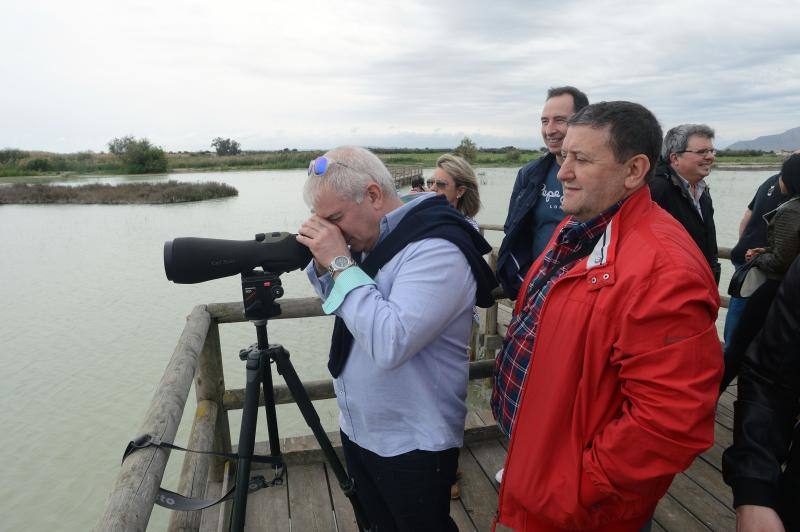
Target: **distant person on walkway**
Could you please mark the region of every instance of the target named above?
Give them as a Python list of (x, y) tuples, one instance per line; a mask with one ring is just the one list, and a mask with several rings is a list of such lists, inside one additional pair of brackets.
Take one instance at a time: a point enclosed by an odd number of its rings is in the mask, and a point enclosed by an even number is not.
[(724, 452), (722, 461), (724, 480), (733, 488), (733, 503), (737, 513), (737, 530), (741, 532), (779, 532), (800, 530), (800, 425), (797, 421), (800, 410), (800, 259), (795, 259), (784, 279), (770, 308), (761, 332), (747, 350), (738, 384), (738, 399), (735, 403), (733, 445)]
[[(735, 269), (742, 266), (746, 263), (745, 254), (748, 249), (767, 247), (767, 223), (762, 216), (774, 210), (789, 198), (783, 193), (778, 183), (779, 173), (770, 177), (760, 185), (745, 212), (739, 226), (739, 239), (731, 251), (731, 261)], [(726, 345), (730, 343), (732, 334), (746, 304), (746, 298), (731, 297), (727, 311), (724, 328), (724, 341)]]
[(426, 192), (425, 183), (423, 177), (419, 176), (421, 177), (416, 177), (412, 179), (411, 184), (411, 188), (410, 193), (419, 193)]
[(563, 162), (558, 175), (564, 190), (562, 209), (568, 217), (559, 225), (544, 252), (531, 266), (520, 292), (498, 361), (491, 406), (501, 429), (510, 439), (499, 499), (498, 522), (516, 530), (539, 531), (572, 530), (637, 531), (647, 526), (657, 503), (669, 487), (673, 477), (713, 443), (715, 407), (722, 363), (715, 323), (719, 305), (719, 293), (705, 259), (678, 222), (652, 202), (647, 184), (659, 154), (662, 130), (652, 113), (640, 105), (628, 102), (602, 102), (586, 107), (571, 117), (562, 149)]
[(800, 153), (790, 156), (783, 164), (778, 182), (781, 192), (790, 198), (774, 210), (764, 215), (767, 225), (767, 247), (748, 249), (745, 255), (745, 260), (752, 260), (759, 269), (766, 274), (767, 280), (748, 298), (739, 320), (731, 335), (730, 342), (725, 345), (725, 371), (720, 391), (723, 392), (737, 374), (742, 359), (751, 342), (764, 324), (765, 317), (780, 283), (789, 267), (800, 252)]
[[(449, 515), (450, 488), (455, 478), (459, 448), (463, 443), (468, 375), (467, 341), (471, 330), (473, 305), (490, 306), (496, 281), (482, 257), (491, 247), (444, 198), (428, 192), (404, 204), (397, 195), (393, 179), (381, 161), (369, 151), (356, 147), (340, 147), (311, 162), (303, 193), (314, 214), (300, 227), (298, 241), (310, 248), (314, 258), (305, 271), (323, 302), (323, 311), (336, 316), (328, 367), (333, 376), (340, 415), (341, 438), (347, 466), (370, 522), (382, 531), (458, 530)], [(438, 282), (431, 283), (432, 271)]]
[(432, 176), (428, 181), (429, 190), (446, 197), (449, 203), (463, 214), (467, 220), (476, 230), (478, 225), (474, 218), (481, 207), (477, 178), (471, 165), (464, 159), (458, 156), (450, 154), (444, 154), (436, 162), (436, 168)]
[(541, 116), (541, 132), (548, 154), (525, 165), (518, 172), (511, 195), (504, 230), (505, 235), (498, 253), (496, 275), (506, 294), (511, 299), (516, 299), (517, 293), (530, 266), (545, 248), (555, 228), (564, 217), (561, 207), (562, 186), (556, 177), (562, 163), (561, 150), (569, 118), (589, 103), (587, 96), (575, 87), (566, 86), (549, 89)]
[(652, 199), (681, 223), (703, 253), (714, 275), (718, 285), (721, 269), (718, 259), (718, 251), (712, 199), (705, 179), (709, 174), (717, 152), (713, 146), (714, 130), (706, 125), (696, 124), (684, 124), (671, 128), (665, 136), (662, 149), (662, 157), (656, 169), (655, 178), (649, 182)]

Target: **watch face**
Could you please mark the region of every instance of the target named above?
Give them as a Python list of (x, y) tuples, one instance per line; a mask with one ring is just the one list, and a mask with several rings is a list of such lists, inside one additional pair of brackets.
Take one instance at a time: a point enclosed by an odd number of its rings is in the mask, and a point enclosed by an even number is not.
[(337, 256), (339, 257), (335, 257), (333, 263), (336, 268), (345, 268), (351, 264), (349, 263), (351, 263), (349, 258), (345, 256)]

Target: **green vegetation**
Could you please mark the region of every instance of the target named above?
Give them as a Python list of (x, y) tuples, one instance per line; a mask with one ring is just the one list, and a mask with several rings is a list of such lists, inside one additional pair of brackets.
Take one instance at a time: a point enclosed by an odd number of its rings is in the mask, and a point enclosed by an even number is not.
[[(70, 154), (61, 154), (13, 149), (0, 150), (0, 182), (42, 182), (41, 176), (61, 176), (72, 174), (101, 174), (112, 175), (148, 172), (253, 170), (276, 169), (304, 169), (312, 159), (323, 154), (321, 150), (301, 151), (286, 148), (278, 151), (255, 151), (241, 152), (237, 142), (230, 139), (216, 138), (226, 150), (240, 150), (236, 155), (218, 155), (211, 151), (165, 153), (145, 139), (136, 140), (131, 136), (109, 142), (110, 153), (81, 152)], [(545, 153), (544, 149), (530, 150), (507, 146), (499, 148), (475, 148), (472, 164), (477, 167), (519, 167)], [(388, 165), (421, 165), (427, 168), (433, 167), (439, 156), (452, 150), (441, 148), (410, 149), (406, 148), (370, 148)], [(763, 167), (779, 167), (784, 158), (784, 154), (751, 150), (720, 150), (717, 154), (716, 164), (721, 167), (728, 165)], [(466, 137), (458, 148), (472, 148), (475, 144)]]
[(453, 150), (453, 154), (461, 157), (471, 164), (475, 163), (477, 156), (477, 152), (478, 150), (476, 145), (470, 138), (465, 136), (462, 140), (460, 144)]
[(0, 205), (5, 204), (161, 204), (191, 202), (239, 195), (234, 187), (219, 182), (197, 183), (181, 183), (174, 181), (163, 183), (135, 183), (116, 185), (94, 184), (79, 186), (58, 186), (39, 184), (15, 184), (8, 186), (0, 186)]
[(214, 147), (218, 156), (233, 156), (241, 154), (240, 145), (237, 141), (228, 138), (224, 139), (220, 137), (218, 137), (212, 140), (211, 146)]
[(164, 150), (159, 147), (153, 146), (147, 139), (143, 138), (138, 140), (131, 136), (124, 136), (126, 137), (112, 139), (108, 144), (109, 152), (116, 156), (123, 162), (126, 173), (137, 174), (165, 173), (167, 170), (167, 159)]

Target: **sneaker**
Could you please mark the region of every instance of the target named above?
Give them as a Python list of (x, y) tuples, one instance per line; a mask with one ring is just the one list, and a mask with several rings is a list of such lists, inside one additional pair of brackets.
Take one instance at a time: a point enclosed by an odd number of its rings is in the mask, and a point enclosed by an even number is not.
[(501, 468), (495, 475), (495, 479), (498, 483), (498, 484), (502, 482), (503, 475), (504, 471), (504, 468)]

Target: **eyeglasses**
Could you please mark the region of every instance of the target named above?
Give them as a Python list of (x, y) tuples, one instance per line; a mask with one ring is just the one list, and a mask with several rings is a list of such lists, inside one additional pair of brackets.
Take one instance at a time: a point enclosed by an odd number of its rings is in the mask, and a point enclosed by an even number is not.
[(308, 176), (323, 176), (331, 166), (335, 164), (347, 168), (352, 171), (369, 177), (374, 181), (379, 182), (375, 177), (368, 173), (361, 171), (341, 162), (330, 159), (324, 156), (321, 156), (311, 161), (308, 168)]
[(435, 184), (437, 188), (442, 189), (446, 189), (448, 185), (449, 184), (445, 181), (440, 180), (428, 179), (427, 182), (427, 187), (431, 187)]
[(715, 155), (717, 152), (717, 150), (712, 148), (708, 148), (710, 149), (688, 150), (684, 150), (677, 153), (693, 153), (698, 155), (702, 157), (704, 157), (710, 154), (711, 155)]

